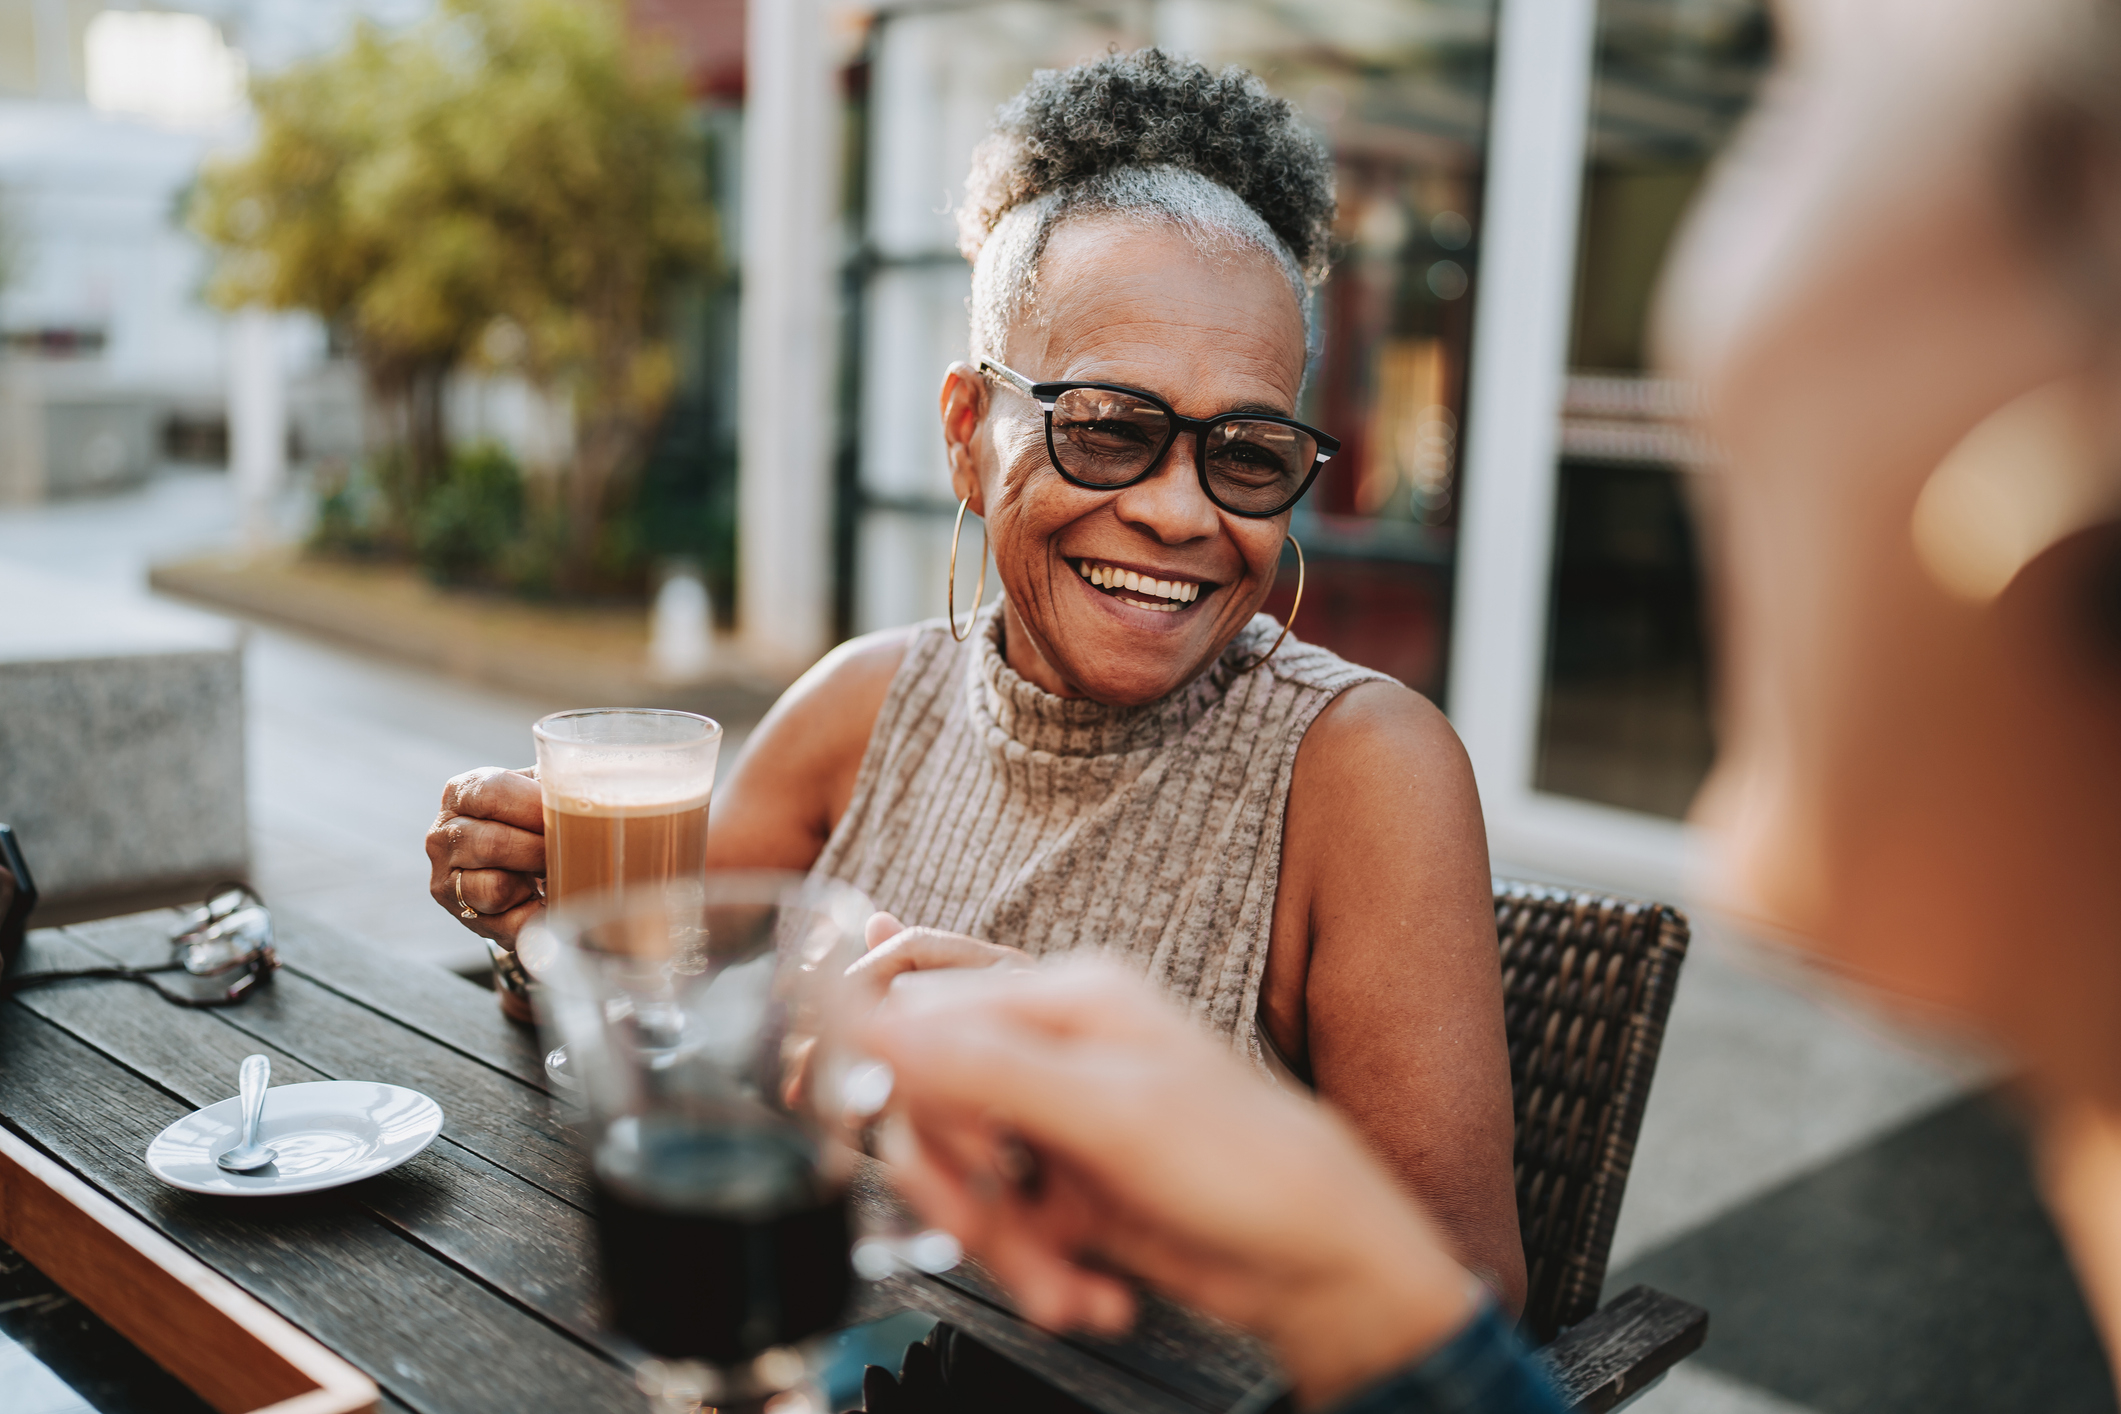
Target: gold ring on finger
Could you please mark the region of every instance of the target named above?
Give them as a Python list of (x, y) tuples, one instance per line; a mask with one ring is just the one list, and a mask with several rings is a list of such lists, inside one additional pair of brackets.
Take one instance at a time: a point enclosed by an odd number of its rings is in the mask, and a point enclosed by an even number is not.
[(454, 890), (460, 918), (467, 920), (474, 920), (484, 916), (466, 902), (462, 890), (462, 869), (455, 869), (453, 873)]

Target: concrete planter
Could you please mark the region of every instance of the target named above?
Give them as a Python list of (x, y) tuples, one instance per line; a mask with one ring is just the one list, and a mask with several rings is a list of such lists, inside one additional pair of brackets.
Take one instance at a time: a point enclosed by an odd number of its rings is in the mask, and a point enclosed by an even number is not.
[(0, 819), (14, 825), (49, 909), (77, 911), (82, 904), (176, 895), (188, 887), (248, 873), (240, 634), (225, 621), (0, 565)]

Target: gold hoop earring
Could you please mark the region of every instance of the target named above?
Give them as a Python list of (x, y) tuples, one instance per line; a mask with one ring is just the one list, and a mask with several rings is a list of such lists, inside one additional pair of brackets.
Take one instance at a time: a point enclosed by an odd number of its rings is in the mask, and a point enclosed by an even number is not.
[(955, 571), (962, 526), (969, 504), (969, 498), (963, 498), (960, 503), (954, 526), (946, 593), (946, 606), (949, 626), (954, 640), (961, 643), (969, 637), (981, 606), (988, 559), (988, 540), (983, 526), (980, 574), (974, 603), (967, 618), (964, 632), (959, 633), (955, 605)]
[(1288, 544), (1296, 551), (1299, 564), (1299, 580), (1290, 613), (1284, 623), (1281, 632), (1268, 652), (1239, 670), (1247, 673), (1260, 667), (1272, 658), (1288, 635), (1294, 619), (1300, 607), (1305, 585), (1305, 560), (1299, 541), (1292, 535), (1287, 537)]

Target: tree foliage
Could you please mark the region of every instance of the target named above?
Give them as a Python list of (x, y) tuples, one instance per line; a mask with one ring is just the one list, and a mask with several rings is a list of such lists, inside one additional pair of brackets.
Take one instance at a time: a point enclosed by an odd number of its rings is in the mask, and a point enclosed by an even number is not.
[(190, 220), (220, 252), (209, 292), (225, 308), (254, 303), (313, 312), (349, 334), (384, 422), (377, 436), (402, 458), (413, 497), (446, 465), (441, 390), (449, 371), (468, 363), (512, 367), (574, 407), (577, 445), (565, 478), (568, 565), (580, 580), (614, 491), (638, 466), (675, 376), (674, 356), (663, 327), (675, 283), (712, 265), (716, 235), (681, 74), (631, 35), (618, 0), (446, 0), (431, 20), (395, 35), (362, 26), (340, 52), (254, 83), (258, 140), (245, 156), (209, 165), (198, 185)]

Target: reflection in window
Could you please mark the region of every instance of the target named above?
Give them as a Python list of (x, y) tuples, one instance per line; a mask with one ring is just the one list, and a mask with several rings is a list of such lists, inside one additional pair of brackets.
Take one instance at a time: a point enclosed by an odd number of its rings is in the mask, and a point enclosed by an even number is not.
[(1656, 814), (1683, 815), (1713, 758), (1698, 559), (1686, 506), (1689, 477), (1713, 474), (1713, 454), (1693, 433), (1690, 389), (1649, 375), (1645, 338), (1650, 304), (1668, 246), (1707, 169), (1753, 100), (1770, 57), (1770, 29), (1762, 0), (1602, 0), (1562, 428), (1548, 649), (1535, 784), (1543, 790)]

